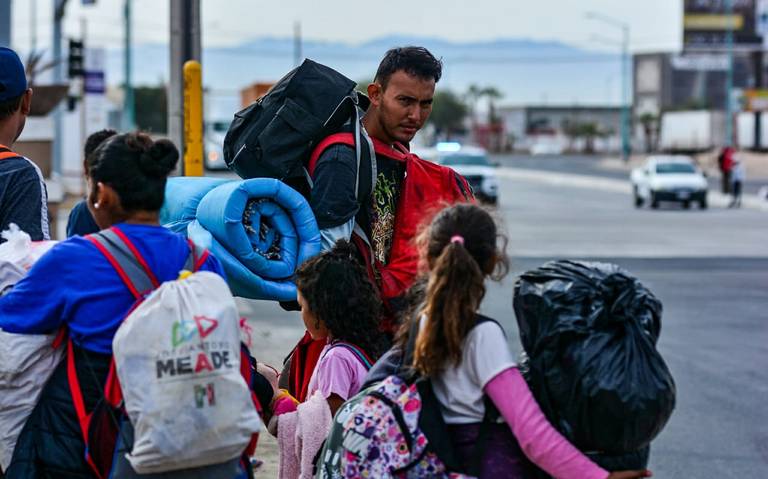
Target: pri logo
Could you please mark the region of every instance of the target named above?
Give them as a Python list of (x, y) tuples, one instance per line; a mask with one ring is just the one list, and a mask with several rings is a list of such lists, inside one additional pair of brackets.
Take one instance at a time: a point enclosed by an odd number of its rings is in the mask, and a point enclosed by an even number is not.
[(195, 385), (194, 388), (195, 402), (198, 409), (205, 407), (206, 405), (211, 406), (215, 406), (216, 403), (215, 398), (215, 389), (213, 383), (210, 383), (206, 385)]
[(218, 320), (202, 316), (194, 316), (192, 320), (185, 319), (185, 320), (174, 322), (172, 328), (172, 345), (174, 348), (184, 343), (193, 340), (198, 334), (201, 339), (206, 338), (218, 325)]

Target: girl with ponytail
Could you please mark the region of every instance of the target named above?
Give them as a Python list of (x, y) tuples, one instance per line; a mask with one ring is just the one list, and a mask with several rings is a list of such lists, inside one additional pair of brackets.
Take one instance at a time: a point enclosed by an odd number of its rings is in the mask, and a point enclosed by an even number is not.
[[(423, 300), (412, 317), (419, 325), (404, 324), (398, 337), (399, 348), (406, 350), (410, 331), (418, 331), (411, 366), (420, 376), (429, 378), (451, 438), (458, 461), (468, 470), (474, 460), (479, 460), (480, 478), (531, 478), (535, 473), (528, 459), (556, 478), (591, 479), (628, 479), (651, 476), (648, 470), (609, 473), (596, 465), (573, 446), (548, 423), (513, 360), (502, 328), (497, 322), (477, 313), (485, 293), (485, 279), (501, 280), (508, 271), (508, 262), (495, 222), (488, 212), (473, 204), (459, 204), (447, 208), (438, 213), (417, 240), (426, 277), (426, 287)], [(474, 458), (482, 422), (486, 417), (486, 406), (497, 409), (504, 421), (485, 425), (487, 432), (483, 458)]]

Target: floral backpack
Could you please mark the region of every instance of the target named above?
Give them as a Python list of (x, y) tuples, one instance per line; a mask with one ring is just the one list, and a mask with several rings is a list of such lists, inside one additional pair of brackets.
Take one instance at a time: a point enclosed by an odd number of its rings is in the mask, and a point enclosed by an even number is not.
[[(404, 355), (394, 348), (382, 357), (368, 376), (369, 380), (381, 370), (391, 372), (384, 379), (366, 388), (342, 405), (334, 418), (329, 435), (316, 459), (316, 479), (356, 478), (469, 478), (477, 475), (488, 435), (487, 428), (482, 426), (474, 454), (477, 458), (470, 471), (463, 471), (455, 456), (452, 443), (442, 416), (439, 402), (433, 391), (431, 382), (402, 367), (413, 348), (409, 347)], [(498, 411), (486, 400), (486, 412), (483, 425), (493, 423), (498, 416)], [(486, 319), (478, 318), (478, 324)], [(413, 330), (410, 338), (416, 338)]]

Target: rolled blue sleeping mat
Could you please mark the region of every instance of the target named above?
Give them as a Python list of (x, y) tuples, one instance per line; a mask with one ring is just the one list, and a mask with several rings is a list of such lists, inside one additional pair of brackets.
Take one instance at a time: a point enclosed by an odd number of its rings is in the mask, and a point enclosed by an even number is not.
[(188, 237), (197, 245), (208, 249), (221, 263), (226, 273), (228, 285), (235, 296), (264, 300), (285, 301), (291, 301), (296, 299), (296, 287), (292, 280), (288, 279), (278, 280), (268, 279), (256, 274), (247, 268), (220, 243), (196, 220), (188, 224)]
[[(302, 195), (278, 180), (263, 178), (232, 181), (206, 182), (199, 178), (171, 178), (166, 189), (166, 204), (161, 212), (161, 223), (185, 234), (197, 244), (210, 250), (222, 263), (231, 289), (235, 295), (255, 299), (286, 301), (295, 300), (296, 290), (291, 278), (298, 266), (320, 252), (320, 235), (312, 210)], [(194, 207), (194, 216), (190, 213)]]
[(168, 179), (165, 191), (165, 200), (160, 211), (160, 223), (166, 227), (178, 233), (186, 234), (188, 224), (196, 218), (196, 213), (199, 202), (209, 192), (216, 187), (228, 182), (229, 180), (218, 178), (196, 177), (174, 177)]

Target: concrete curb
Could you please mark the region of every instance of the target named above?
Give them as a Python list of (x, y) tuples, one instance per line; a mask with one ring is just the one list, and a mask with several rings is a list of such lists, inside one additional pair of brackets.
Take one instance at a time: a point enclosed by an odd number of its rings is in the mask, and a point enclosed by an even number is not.
[[(554, 186), (560, 186), (589, 189), (610, 192), (631, 194), (631, 185), (629, 180), (621, 180), (594, 176), (555, 172), (509, 167), (499, 167), (496, 171), (499, 178), (537, 182)], [(755, 195), (743, 195), (741, 207), (768, 212), (768, 201), (761, 200)], [(730, 202), (730, 197), (719, 192), (710, 190), (708, 194), (710, 205), (721, 208), (726, 208)]]

